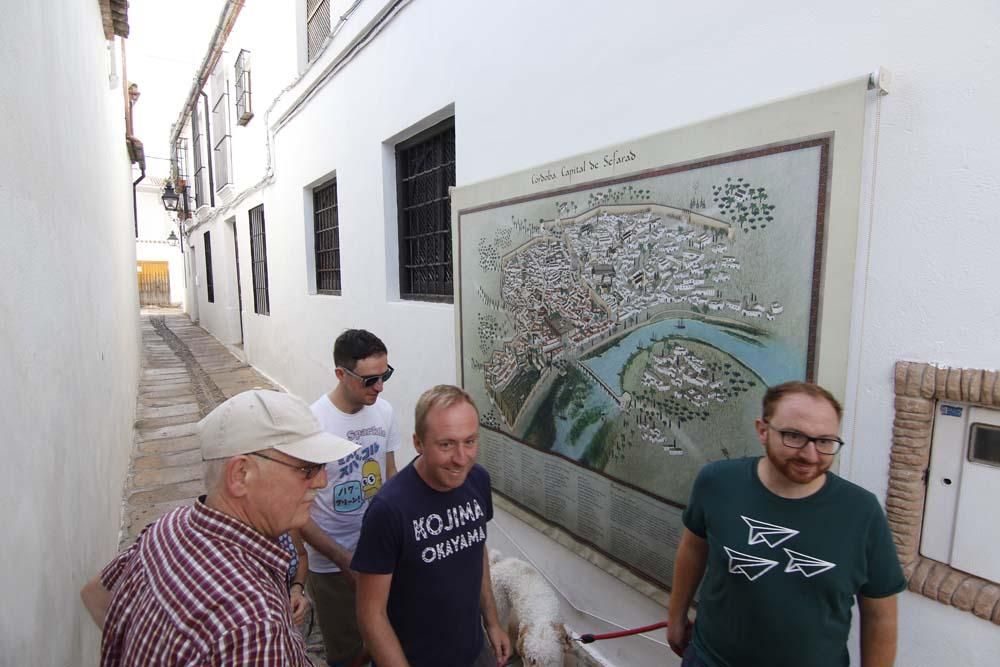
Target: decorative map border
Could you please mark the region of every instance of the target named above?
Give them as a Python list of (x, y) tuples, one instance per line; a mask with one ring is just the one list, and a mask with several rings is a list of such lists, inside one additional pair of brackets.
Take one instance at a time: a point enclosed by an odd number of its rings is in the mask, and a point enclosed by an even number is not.
[[(832, 134), (821, 136), (756, 147), (686, 163), (659, 167), (616, 177), (584, 182), (561, 188), (507, 199), (465, 209), (458, 211), (457, 248), (462, 248), (462, 216), (512, 205), (586, 190), (595, 189), (729, 163), (750, 160), (782, 153), (820, 147), (812, 279), (808, 323), (806, 364), (806, 381), (816, 381), (816, 346), (826, 220), (828, 213), (828, 199)], [(591, 468), (560, 452), (534, 449), (542, 454), (559, 458), (631, 490), (680, 509), (686, 507), (622, 479)], [(465, 334), (462, 315), (463, 300), (456, 298), (459, 358), (465, 359)], [(527, 447), (532, 445), (511, 434), (486, 426), (482, 426)], [(461, 253), (455, 252), (456, 276), (460, 281), (462, 274)]]

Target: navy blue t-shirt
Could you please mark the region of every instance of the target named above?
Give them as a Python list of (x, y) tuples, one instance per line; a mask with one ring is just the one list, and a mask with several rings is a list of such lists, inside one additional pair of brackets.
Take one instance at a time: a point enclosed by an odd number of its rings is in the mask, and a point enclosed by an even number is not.
[(481, 622), (480, 597), (487, 523), (493, 516), (489, 474), (482, 466), (474, 465), (462, 487), (446, 492), (435, 491), (422, 480), (411, 463), (386, 483), (372, 500), (363, 520), (359, 541), (350, 566), (359, 573), (393, 574), (387, 608), (388, 618), (412, 667), (469, 667), (482, 649), (483, 635)]

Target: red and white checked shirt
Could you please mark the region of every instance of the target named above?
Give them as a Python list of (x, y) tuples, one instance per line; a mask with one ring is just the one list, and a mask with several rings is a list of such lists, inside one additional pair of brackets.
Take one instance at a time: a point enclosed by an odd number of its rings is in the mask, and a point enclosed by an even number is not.
[(133, 546), (119, 554), (101, 573), (102, 585), (113, 594), (103, 631), (101, 665), (159, 666), (215, 665), (272, 666), (310, 666), (303, 643), (291, 620), (286, 580), (290, 556), (278, 543), (235, 519), (197, 502), (193, 505), (174, 510), (146, 528)]

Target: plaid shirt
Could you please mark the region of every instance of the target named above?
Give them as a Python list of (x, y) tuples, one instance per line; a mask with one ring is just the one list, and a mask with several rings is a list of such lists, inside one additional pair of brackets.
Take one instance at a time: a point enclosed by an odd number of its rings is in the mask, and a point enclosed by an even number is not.
[(144, 529), (137, 542), (117, 556), (101, 573), (102, 585), (113, 593), (102, 638), (102, 665), (169, 666), (195, 665), (310, 666), (300, 634), (292, 627), (286, 583), (290, 555), (279, 544), (233, 518), (199, 503), (174, 510)]

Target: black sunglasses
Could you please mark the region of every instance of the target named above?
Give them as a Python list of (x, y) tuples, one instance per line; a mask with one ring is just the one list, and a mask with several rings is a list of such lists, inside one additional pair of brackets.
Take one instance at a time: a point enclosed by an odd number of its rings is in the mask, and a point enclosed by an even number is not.
[(384, 383), (388, 381), (394, 373), (394, 369), (391, 365), (387, 365), (387, 371), (381, 374), (362, 376), (344, 367), (340, 367), (344, 372), (360, 380), (365, 388), (370, 388), (380, 381)]

